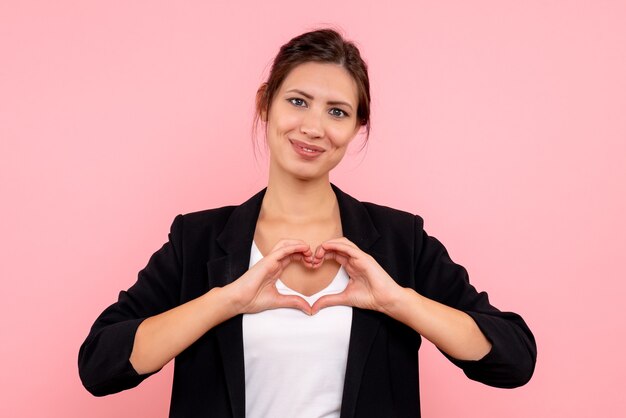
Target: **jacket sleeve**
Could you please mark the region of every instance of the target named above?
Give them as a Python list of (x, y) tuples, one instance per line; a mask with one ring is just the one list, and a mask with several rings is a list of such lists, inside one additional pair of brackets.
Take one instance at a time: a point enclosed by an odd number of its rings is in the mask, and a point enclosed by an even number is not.
[(96, 320), (79, 351), (78, 362), (80, 378), (86, 389), (95, 396), (103, 396), (131, 388), (136, 386), (153, 373), (139, 375), (132, 366), (129, 360), (132, 350), (136, 331), (143, 320), (172, 308), (178, 304), (181, 286), (182, 266), (182, 231), (183, 217), (179, 214), (172, 223), (168, 241), (162, 248), (152, 255), (146, 267), (139, 272), (137, 282), (126, 291), (121, 291), (117, 302), (105, 309)]
[(416, 273), (417, 291), (424, 296), (464, 312), (471, 316), (492, 345), (492, 350), (481, 359), (476, 361), (458, 360), (444, 353), (447, 358), (463, 370), (469, 378), (491, 386), (506, 388), (511, 388), (523, 385), (529, 381), (534, 371), (536, 360), (536, 343), (532, 333), (524, 321), (518, 314), (511, 312), (502, 312), (490, 304), (487, 293), (478, 291), (471, 285), (465, 268), (453, 262), (441, 242), (426, 233), (422, 228), (423, 222), (420, 217), (416, 217)]

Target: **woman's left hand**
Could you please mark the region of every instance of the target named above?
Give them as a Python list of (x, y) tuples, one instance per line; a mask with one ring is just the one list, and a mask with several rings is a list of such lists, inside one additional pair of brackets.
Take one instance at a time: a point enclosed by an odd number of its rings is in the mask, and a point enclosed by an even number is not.
[(346, 238), (342, 237), (324, 242), (316, 249), (313, 262), (314, 268), (319, 266), (326, 260), (334, 260), (343, 266), (349, 277), (348, 285), (341, 293), (322, 296), (312, 306), (311, 313), (315, 314), (325, 307), (341, 305), (379, 311), (384, 313), (388, 312), (388, 308), (393, 304), (402, 289), (376, 261), (373, 257), (363, 251)]

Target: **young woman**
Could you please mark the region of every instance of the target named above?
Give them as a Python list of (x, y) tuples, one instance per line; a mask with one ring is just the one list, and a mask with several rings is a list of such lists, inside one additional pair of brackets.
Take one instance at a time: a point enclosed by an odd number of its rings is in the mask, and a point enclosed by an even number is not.
[(176, 357), (170, 417), (419, 417), (418, 352), (422, 336), (432, 342), (470, 378), (497, 387), (514, 387), (526, 383), (533, 373), (537, 350), (532, 333), (518, 314), (500, 311), (470, 285), (465, 268), (452, 262), (443, 245), (424, 231), (422, 217), (355, 199), (329, 182), (329, 173), (342, 159), (348, 146), (361, 128), (369, 132), (369, 83), (367, 69), (356, 47), (331, 29), (303, 33), (280, 48), (267, 82), (257, 92), (257, 115), (265, 129), (270, 155), (268, 186), (242, 204), (176, 216), (167, 243), (154, 254), (134, 285), (98, 317), (79, 353), (80, 376), (86, 388), (97, 397), (133, 387)]

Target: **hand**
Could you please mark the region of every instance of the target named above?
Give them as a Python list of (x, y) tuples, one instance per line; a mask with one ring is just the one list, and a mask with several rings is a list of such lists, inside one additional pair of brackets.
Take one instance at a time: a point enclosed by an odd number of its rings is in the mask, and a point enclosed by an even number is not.
[(282, 308), (293, 308), (302, 310), (306, 315), (311, 315), (311, 306), (302, 297), (295, 295), (284, 295), (279, 293), (275, 285), (277, 280), (287, 265), (292, 262), (302, 262), (308, 267), (312, 267), (313, 255), (309, 245), (302, 240), (280, 240), (266, 256), (259, 261), (238, 279), (225, 287), (232, 290), (238, 305), (238, 313), (256, 313), (271, 309)]
[(373, 257), (359, 249), (356, 245), (346, 238), (342, 237), (324, 242), (316, 249), (313, 260), (313, 268), (319, 267), (326, 260), (333, 259), (343, 266), (349, 277), (348, 285), (341, 293), (322, 296), (312, 305), (312, 314), (315, 314), (325, 307), (341, 305), (373, 310), (386, 313), (387, 309), (402, 289), (386, 272), (376, 261)]

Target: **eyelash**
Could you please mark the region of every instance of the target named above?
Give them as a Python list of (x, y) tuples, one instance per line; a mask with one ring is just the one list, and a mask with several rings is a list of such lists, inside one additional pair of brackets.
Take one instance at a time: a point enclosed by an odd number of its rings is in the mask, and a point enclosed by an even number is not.
[[(342, 113), (343, 114), (339, 116), (335, 114), (331, 115), (337, 118), (346, 118), (350, 116), (348, 113), (341, 109), (337, 108), (333, 108), (330, 110), (336, 110)], [(307, 102), (305, 100), (300, 98), (294, 97), (295, 98), (290, 98), (286, 100), (297, 107), (303, 107), (293, 102), (298, 101), (305, 103)]]

